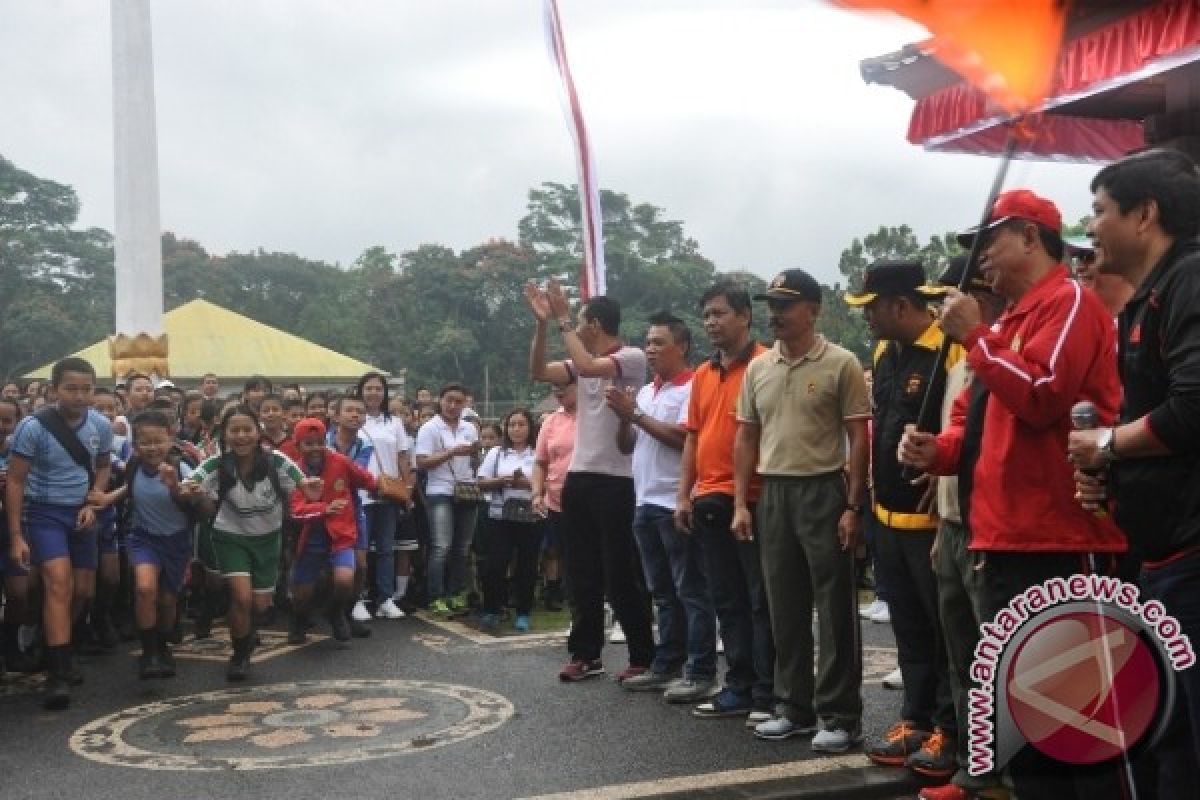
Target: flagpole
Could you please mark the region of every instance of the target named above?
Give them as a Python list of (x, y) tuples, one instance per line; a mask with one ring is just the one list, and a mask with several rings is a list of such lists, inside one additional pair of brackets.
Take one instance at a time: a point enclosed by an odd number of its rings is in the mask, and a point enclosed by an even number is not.
[[(1003, 188), (1011, 163), (1021, 139), (1022, 115), (1008, 124), (1007, 136), (999, 167), (995, 175), (985, 203), (977, 234), (973, 237), (966, 264), (957, 288), (961, 292), (965, 292), (969, 285), (970, 275), (978, 260), (984, 238), (983, 231), (989, 221), (995, 201)], [(938, 400), (943, 393), (945, 382), (945, 369), (951, 347), (957, 344), (948, 337), (943, 337), (931, 374), (926, 382), (926, 388), (916, 422), (918, 431), (933, 432), (940, 421), (941, 408)], [(908, 474), (910, 469), (905, 467), (906, 477), (913, 478), (916, 474)]]

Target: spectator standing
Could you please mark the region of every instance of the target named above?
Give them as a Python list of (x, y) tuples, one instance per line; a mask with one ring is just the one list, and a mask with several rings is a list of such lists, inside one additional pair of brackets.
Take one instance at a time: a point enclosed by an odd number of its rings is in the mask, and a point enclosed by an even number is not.
[[(573, 623), (568, 641), (570, 659), (558, 675), (562, 681), (578, 681), (603, 674), (604, 604), (606, 596), (628, 640), (629, 667), (618, 676), (619, 682), (649, 669), (654, 653), (648, 598), (642, 583), (632, 531), (635, 500), (632, 472), (632, 437), (623, 437), (629, 449), (618, 446), (618, 430), (624, 424), (606, 403), (606, 390), (611, 387), (620, 392), (637, 391), (646, 375), (646, 357), (640, 349), (625, 345), (619, 337), (620, 305), (609, 296), (590, 297), (573, 322), (567, 298), (554, 280), (544, 291), (529, 283), (525, 294), (537, 321), (529, 360), (533, 379), (560, 384), (575, 376), (579, 382), (577, 420), (572, 460), (563, 489), (567, 575), (571, 594)], [(551, 318), (556, 321), (570, 360), (547, 363), (545, 356), (545, 333)]]
[[(739, 426), (734, 450), (736, 493), (732, 529), (737, 539), (753, 539), (757, 527), (776, 648), (775, 689), (780, 701), (775, 717), (755, 727), (757, 737), (779, 739), (816, 732), (811, 745), (815, 752), (842, 753), (861, 741), (861, 645), (857, 615), (853, 557), (861, 526), (869, 447), (866, 430), (871, 411), (861, 366), (855, 356), (816, 333), (815, 324), (821, 308), (821, 286), (804, 270), (790, 269), (775, 277), (764, 295), (776, 344), (749, 364), (736, 410)], [(755, 471), (763, 476), (762, 497), (753, 515), (749, 507), (750, 487)], [(815, 680), (812, 611), (815, 605), (821, 652)]]

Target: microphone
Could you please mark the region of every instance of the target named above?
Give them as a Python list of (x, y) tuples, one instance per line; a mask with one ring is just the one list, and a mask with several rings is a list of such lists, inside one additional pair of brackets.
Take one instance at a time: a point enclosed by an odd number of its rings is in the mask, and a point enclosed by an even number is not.
[[(1071, 415), (1072, 425), (1075, 430), (1092, 430), (1098, 427), (1099, 421), (1097, 408), (1092, 402), (1084, 400), (1077, 403), (1071, 408)], [(1091, 511), (1098, 517), (1108, 516), (1106, 510), (1093, 504), (1083, 503), (1085, 509)], [(1103, 469), (1080, 469), (1084, 474), (1095, 477), (1103, 473)]]

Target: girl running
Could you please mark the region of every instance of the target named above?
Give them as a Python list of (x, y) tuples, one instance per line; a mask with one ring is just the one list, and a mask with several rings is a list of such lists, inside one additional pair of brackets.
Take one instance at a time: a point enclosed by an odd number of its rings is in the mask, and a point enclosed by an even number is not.
[(264, 451), (260, 445), (261, 433), (260, 421), (255, 411), (245, 404), (232, 407), (222, 418), (224, 452), (203, 462), (184, 485), (184, 496), (201, 495), (205, 513), (214, 515), (211, 545), (216, 563), (228, 586), (230, 597), (228, 617), (233, 649), (227, 672), (228, 681), (241, 681), (246, 678), (254, 641), (252, 609), (262, 613), (268, 608), (277, 582), (284, 508), (292, 490), (300, 486), (308, 494), (319, 488), (319, 480), (307, 480), (295, 464), (282, 453)]

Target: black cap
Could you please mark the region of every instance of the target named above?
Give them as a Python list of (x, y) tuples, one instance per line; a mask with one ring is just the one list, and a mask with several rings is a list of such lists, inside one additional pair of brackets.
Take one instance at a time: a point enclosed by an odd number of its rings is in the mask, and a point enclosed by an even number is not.
[(806, 301), (820, 304), (822, 300), (821, 288), (817, 281), (803, 269), (796, 268), (783, 271), (775, 276), (764, 293), (754, 295), (754, 300), (759, 301), (765, 300)]
[[(962, 277), (967, 264), (967, 256), (961, 255), (952, 258), (938, 280), (941, 286), (958, 288), (962, 283)], [(984, 279), (976, 266), (972, 269), (964, 288), (968, 291), (975, 290), (992, 292), (990, 284)]]
[(845, 299), (849, 305), (857, 307), (865, 306), (880, 296), (896, 296), (918, 294), (932, 297), (945, 293), (943, 288), (926, 285), (924, 272), (921, 262), (917, 260), (904, 260), (884, 259), (875, 262), (868, 267), (861, 292), (846, 292)]

